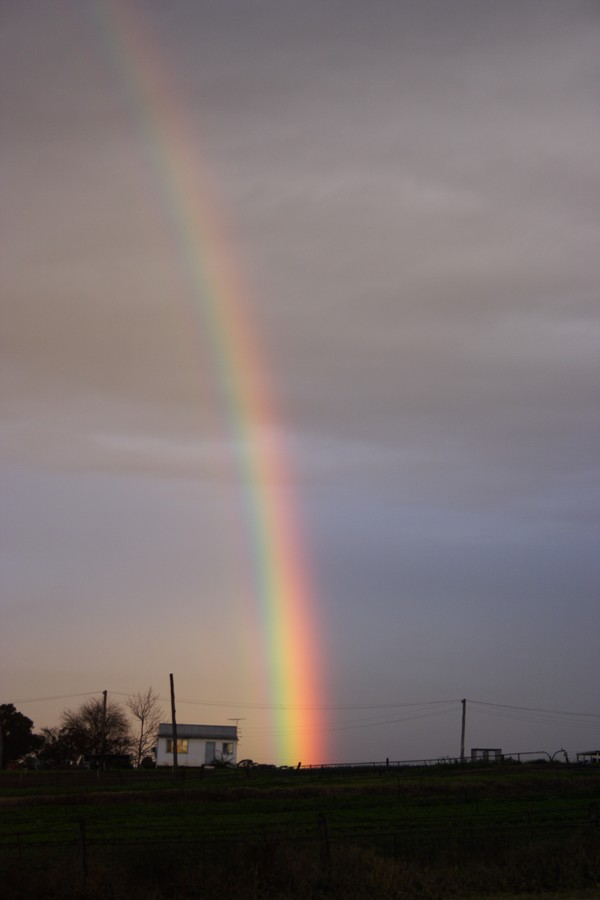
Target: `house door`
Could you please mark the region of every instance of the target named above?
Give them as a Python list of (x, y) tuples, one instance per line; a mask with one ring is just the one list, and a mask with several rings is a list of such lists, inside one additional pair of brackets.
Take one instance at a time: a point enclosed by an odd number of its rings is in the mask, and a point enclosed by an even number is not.
[(215, 760), (215, 749), (216, 745), (214, 741), (207, 741), (205, 747), (205, 764), (212, 765)]

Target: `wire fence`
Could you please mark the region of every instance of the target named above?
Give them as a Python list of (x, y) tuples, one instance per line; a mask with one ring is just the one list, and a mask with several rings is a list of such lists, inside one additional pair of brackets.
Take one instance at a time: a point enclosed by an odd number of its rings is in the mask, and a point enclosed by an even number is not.
[(93, 825), (83, 815), (73, 820), (70, 837), (55, 839), (50, 835), (33, 841), (30, 834), (17, 832), (0, 845), (0, 860), (17, 860), (23, 863), (41, 862), (51, 858), (69, 858), (85, 867), (86, 861), (106, 849), (129, 860), (136, 853), (160, 848), (160, 852), (185, 856), (198, 856), (221, 847), (268, 844), (341, 845), (360, 845), (391, 850), (395, 856), (420, 857), (442, 847), (452, 852), (499, 849), (536, 840), (577, 835), (588, 835), (600, 840), (600, 821), (597, 804), (574, 804), (570, 810), (544, 817), (521, 812), (501, 822), (493, 816), (482, 814), (440, 816), (434, 821), (403, 820), (385, 827), (374, 828), (372, 820), (355, 817), (350, 826), (341, 828), (323, 812), (314, 816), (309, 829), (303, 821), (297, 829), (288, 823), (285, 827), (262, 825), (234, 826), (228, 835), (215, 836), (208, 825), (203, 827), (199, 820), (193, 835), (120, 837), (94, 837)]

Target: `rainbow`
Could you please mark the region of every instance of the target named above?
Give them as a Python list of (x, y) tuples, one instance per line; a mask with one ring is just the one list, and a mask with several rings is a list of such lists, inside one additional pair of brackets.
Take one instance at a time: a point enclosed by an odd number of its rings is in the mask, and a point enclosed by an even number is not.
[(202, 177), (197, 138), (191, 136), (183, 102), (169, 83), (168, 70), (141, 14), (126, 2), (91, 0), (95, 28), (99, 28), (119, 78), (124, 79), (132, 97), (132, 107), (155, 165), (157, 191), (181, 255), (198, 324), (208, 335), (212, 354), (211, 365), (220, 385), (220, 401), (236, 453), (235, 463), (253, 562), (256, 604), (268, 658), (268, 679), (278, 762), (320, 763), (327, 757), (319, 708), (323, 706), (321, 660), (312, 587), (295, 510), (292, 485), (277, 411), (270, 390), (268, 370), (248, 308), (247, 294), (231, 251), (217, 203), (211, 196), (207, 177)]

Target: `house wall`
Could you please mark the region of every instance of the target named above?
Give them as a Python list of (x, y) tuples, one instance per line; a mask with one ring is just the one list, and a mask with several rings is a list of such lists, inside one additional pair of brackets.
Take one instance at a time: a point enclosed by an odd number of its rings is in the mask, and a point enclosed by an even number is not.
[[(206, 751), (206, 745), (211, 742), (204, 739), (188, 738), (188, 752), (184, 753), (179, 750), (177, 756), (178, 766), (201, 766), (207, 764)], [(173, 766), (173, 752), (167, 752), (168, 737), (158, 737), (156, 759), (157, 766)], [(215, 754), (217, 758), (221, 758), (225, 741), (216, 739), (212, 742), (215, 746)], [(234, 766), (237, 761), (237, 742), (233, 741), (233, 753), (227, 757)]]

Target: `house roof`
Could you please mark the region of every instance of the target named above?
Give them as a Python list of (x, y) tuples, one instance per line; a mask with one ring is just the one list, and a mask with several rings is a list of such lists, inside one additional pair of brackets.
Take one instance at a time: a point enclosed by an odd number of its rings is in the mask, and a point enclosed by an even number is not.
[[(177, 735), (178, 739), (219, 739), (231, 741), (237, 741), (238, 737), (237, 732), (237, 726), (196, 724), (181, 724), (177, 723)], [(160, 723), (158, 737), (172, 738), (172, 723)]]

